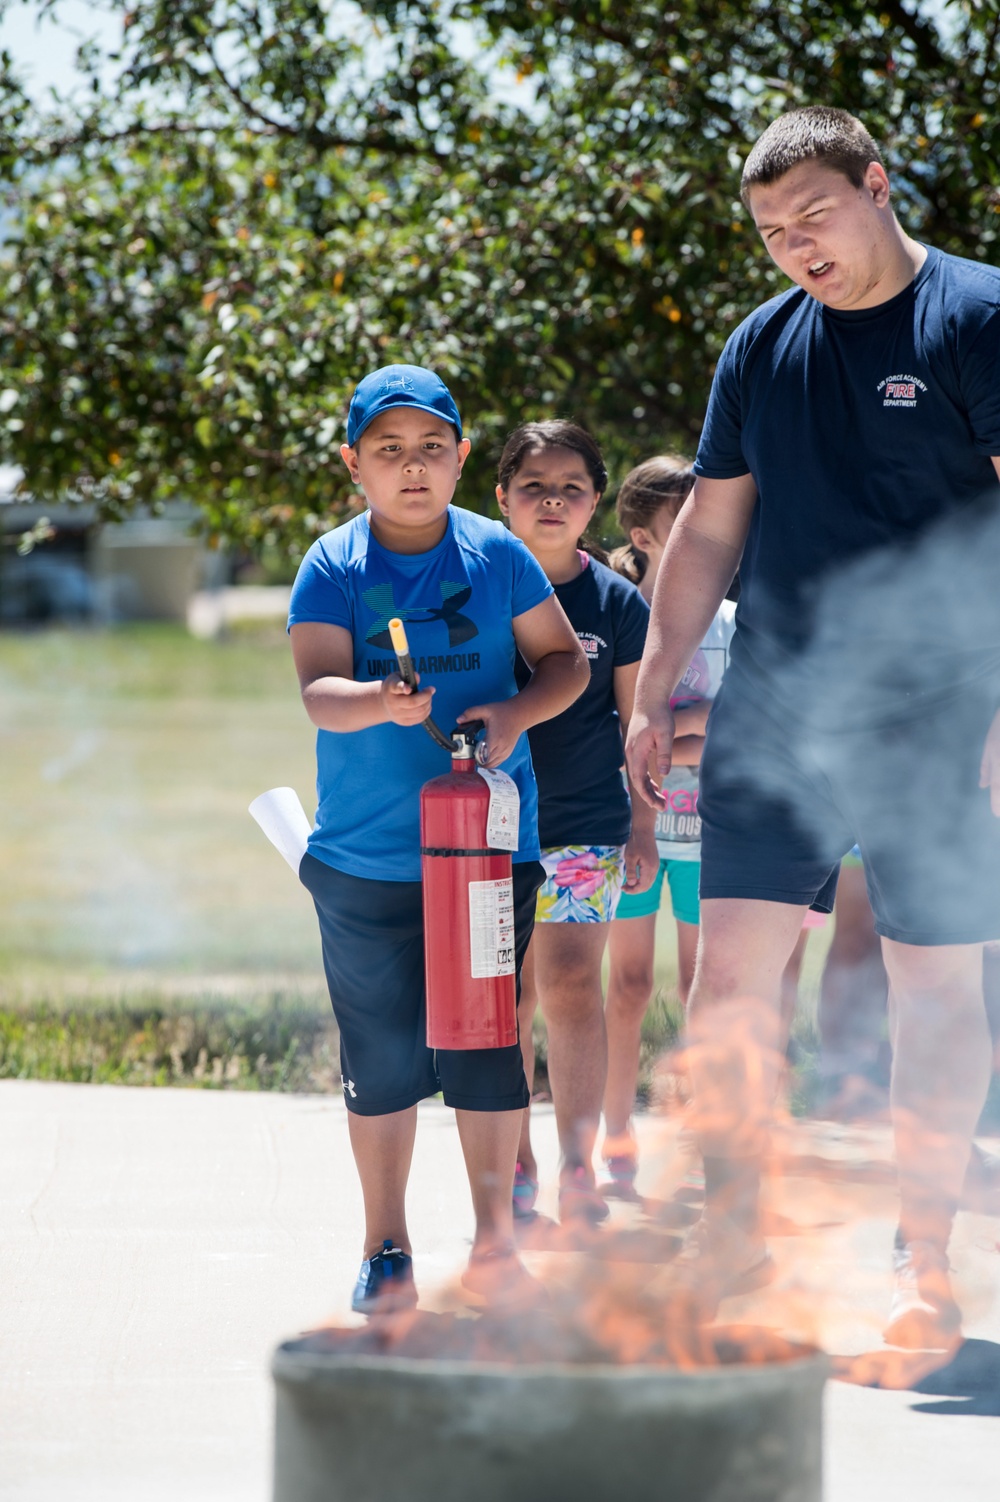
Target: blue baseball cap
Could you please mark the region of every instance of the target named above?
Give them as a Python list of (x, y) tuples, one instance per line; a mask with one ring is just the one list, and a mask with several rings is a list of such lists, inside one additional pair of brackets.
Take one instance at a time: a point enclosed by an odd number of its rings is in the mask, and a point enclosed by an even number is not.
[(374, 419), (383, 412), (397, 407), (410, 407), (438, 416), (454, 426), (458, 438), (462, 439), (462, 423), (456, 404), (449, 390), (437, 375), (424, 367), (401, 364), (393, 364), (376, 370), (365, 377), (356, 388), (350, 404), (347, 425), (347, 443), (352, 449), (361, 435)]

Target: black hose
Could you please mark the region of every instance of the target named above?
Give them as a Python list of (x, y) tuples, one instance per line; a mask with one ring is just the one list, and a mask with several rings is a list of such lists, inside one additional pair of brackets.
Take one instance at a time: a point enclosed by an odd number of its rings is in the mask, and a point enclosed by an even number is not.
[(442, 731), (432, 718), (428, 718), (422, 722), (422, 727), (439, 746), (448, 751), (449, 755), (455, 752), (455, 745), (451, 738)]
[[(422, 722), (422, 727), (425, 731), (439, 746), (450, 754), (455, 750), (453, 739), (444, 733), (430, 716)], [(397, 657), (400, 677), (412, 690), (417, 691), (419, 686), (411, 655), (397, 652)]]

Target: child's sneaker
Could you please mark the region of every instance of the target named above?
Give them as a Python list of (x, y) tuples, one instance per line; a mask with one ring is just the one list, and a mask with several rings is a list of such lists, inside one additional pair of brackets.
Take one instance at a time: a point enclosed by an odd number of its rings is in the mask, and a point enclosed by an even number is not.
[(560, 1187), (558, 1196), (560, 1221), (564, 1224), (568, 1222), (584, 1222), (594, 1226), (609, 1218), (609, 1208), (602, 1194), (598, 1192), (586, 1170), (582, 1165), (578, 1165), (564, 1179)]
[(380, 1252), (362, 1262), (351, 1305), (353, 1311), (368, 1315), (384, 1313), (416, 1305), (417, 1297), (413, 1276), (412, 1258), (386, 1239)]
[(516, 1164), (513, 1188), (513, 1214), (515, 1220), (532, 1220), (535, 1215), (535, 1205), (539, 1189), (538, 1180), (530, 1176), (525, 1171), (522, 1164), (519, 1160)]
[(619, 1155), (605, 1158), (604, 1165), (608, 1175), (608, 1181), (600, 1187), (604, 1197), (634, 1202), (639, 1198), (635, 1185), (637, 1173), (637, 1158), (633, 1155)]

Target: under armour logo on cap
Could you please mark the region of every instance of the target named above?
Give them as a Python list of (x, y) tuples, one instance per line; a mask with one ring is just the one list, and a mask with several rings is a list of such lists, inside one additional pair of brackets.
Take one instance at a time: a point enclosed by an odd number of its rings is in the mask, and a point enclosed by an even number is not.
[(414, 391), (414, 384), (405, 373), (387, 375), (380, 387), (380, 395), (398, 390), (410, 392)]

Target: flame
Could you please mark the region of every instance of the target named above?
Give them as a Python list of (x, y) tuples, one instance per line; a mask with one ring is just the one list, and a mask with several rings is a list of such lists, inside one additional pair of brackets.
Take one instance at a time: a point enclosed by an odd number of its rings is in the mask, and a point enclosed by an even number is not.
[(308, 1336), (311, 1348), (339, 1355), (388, 1357), (440, 1361), (457, 1360), (505, 1366), (546, 1365), (645, 1366), (689, 1370), (726, 1365), (761, 1365), (798, 1359), (813, 1352), (765, 1328), (749, 1325), (702, 1327), (688, 1324), (675, 1326), (665, 1305), (655, 1310), (628, 1302), (623, 1305), (611, 1290), (605, 1289), (603, 1298), (596, 1298), (568, 1319), (568, 1310), (537, 1310), (512, 1316), (490, 1310), (476, 1317), (414, 1309), (373, 1317), (363, 1327), (326, 1327)]
[[(891, 1254), (899, 1203), (891, 1127), (884, 1119), (851, 1126), (794, 1118), (783, 1103), (769, 1112), (785, 1064), (772, 1024), (753, 1000), (730, 1004), (726, 1037), (693, 1024), (682, 1048), (663, 1061), (658, 1080), (659, 1114), (641, 1119), (643, 1181), (653, 1190), (635, 1203), (615, 1200), (607, 1226), (568, 1229), (541, 1215), (521, 1233), (521, 1253), (539, 1284), (539, 1297), (524, 1306), (470, 1313), (464, 1291), (457, 1283), (424, 1297), (424, 1308), (370, 1319), (366, 1328), (328, 1330), (330, 1350), (510, 1364), (598, 1364), (692, 1369), (721, 1364), (784, 1362), (818, 1349), (832, 1353), (833, 1376), (853, 1384), (908, 1389), (949, 1368), (962, 1354), (961, 1338), (940, 1352), (887, 1349), (881, 1337), (891, 1294)], [(675, 1262), (684, 1230), (699, 1213), (682, 1188), (692, 1127), (703, 1141), (718, 1135), (762, 1154), (762, 1227), (778, 1270), (773, 1285), (748, 1295), (727, 1299), (709, 1317), (678, 1279)], [(958, 1292), (965, 1316), (974, 1318), (992, 1300), (1000, 1242), (998, 1219), (967, 1212), (958, 1216), (953, 1259), (965, 1268)]]

